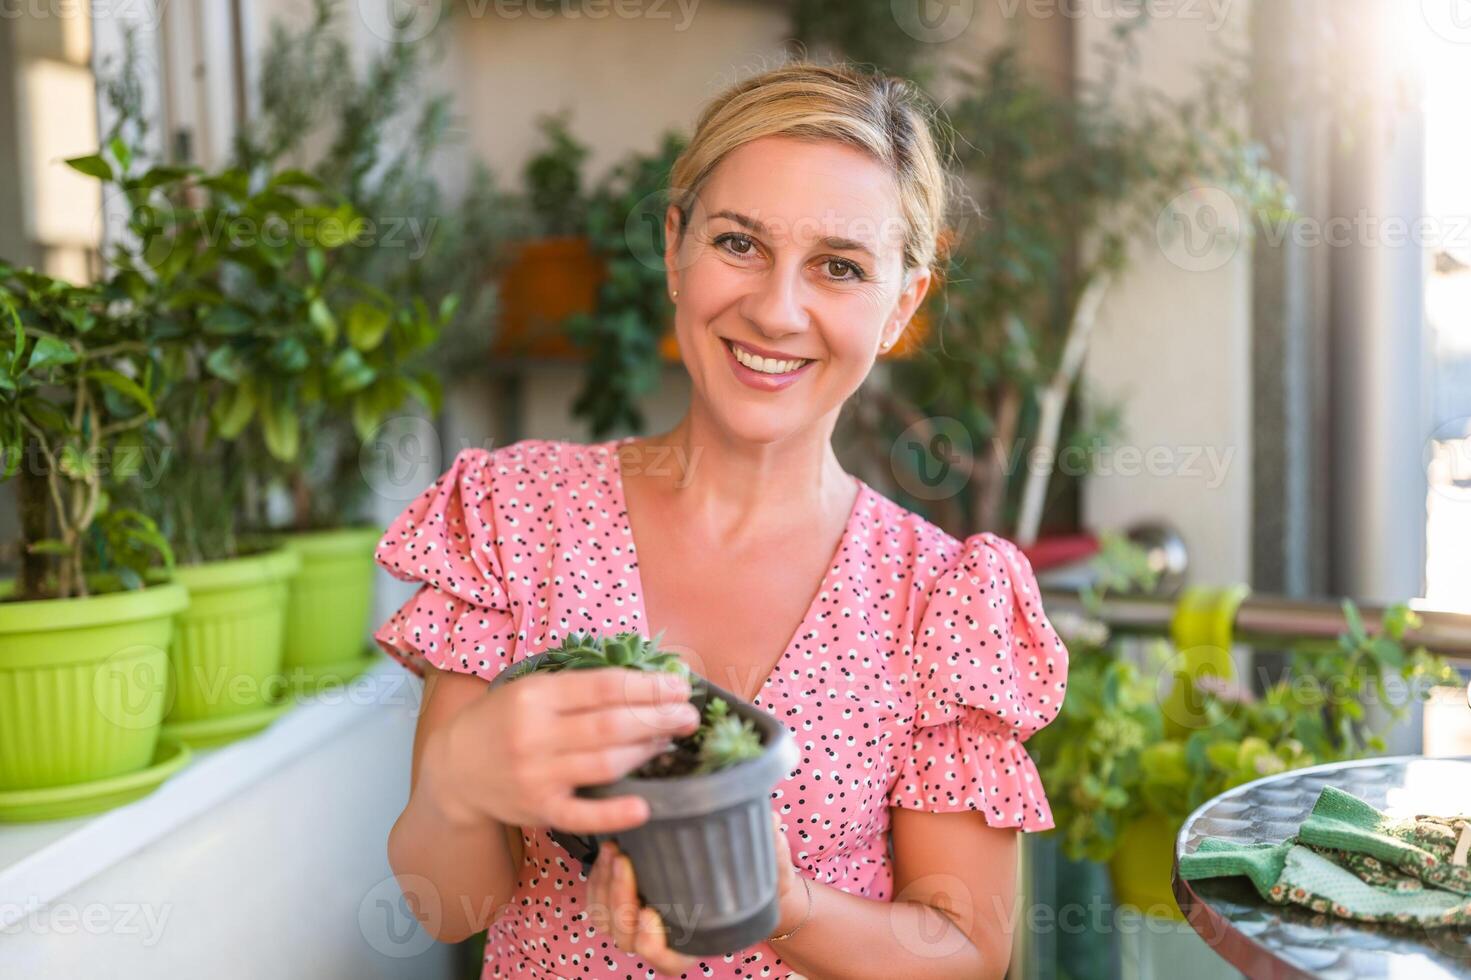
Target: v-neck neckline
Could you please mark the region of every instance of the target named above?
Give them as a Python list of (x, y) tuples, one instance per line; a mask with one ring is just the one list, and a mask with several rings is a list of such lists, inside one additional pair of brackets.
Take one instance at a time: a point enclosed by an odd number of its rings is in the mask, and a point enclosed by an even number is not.
[[(861, 478), (849, 475), (857, 485), (857, 490), (838, 542), (825, 567), (823, 575), (802, 616), (778, 657), (752, 698), (752, 703), (759, 705), (766, 690), (782, 676), (784, 666), (798, 642), (806, 633), (822, 597), (829, 592), (841, 565), (840, 558), (853, 533), (854, 527), (864, 507), (869, 488)], [(636, 611), (650, 637), (654, 632), (648, 612), (639, 556), (628, 507), (619, 448), (638, 436), (627, 436), (606, 441), (604, 445), (612, 458), (612, 487), (626, 541), (635, 558), (630, 572), (636, 598)], [(743, 696), (741, 692), (732, 691), (739, 696)]]

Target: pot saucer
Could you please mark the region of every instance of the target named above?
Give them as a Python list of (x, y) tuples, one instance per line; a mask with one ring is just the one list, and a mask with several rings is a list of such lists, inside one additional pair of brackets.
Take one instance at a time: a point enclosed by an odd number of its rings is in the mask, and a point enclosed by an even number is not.
[(262, 708), (221, 717), (170, 723), (165, 723), (161, 730), (163, 734), (173, 737), (193, 748), (206, 748), (222, 745), (265, 728), (288, 709), (294, 706), (294, 699), (287, 698)]
[(140, 770), (77, 784), (0, 792), (0, 822), (26, 822), (62, 819), (108, 810), (146, 795), (189, 762), (192, 754), (190, 747), (175, 738), (161, 733), (152, 764)]

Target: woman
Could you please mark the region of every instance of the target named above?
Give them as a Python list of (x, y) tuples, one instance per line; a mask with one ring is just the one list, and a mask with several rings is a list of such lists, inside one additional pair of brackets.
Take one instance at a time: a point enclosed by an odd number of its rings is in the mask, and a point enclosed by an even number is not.
[[(901, 82), (834, 67), (790, 64), (734, 85), (707, 108), (673, 172), (665, 260), (679, 346), (693, 385), (689, 411), (669, 433), (589, 445), (527, 439), (495, 450), (469, 449), (388, 528), (375, 557), (393, 575), (425, 584), (375, 635), (385, 650), (425, 676), (409, 802), (390, 834), (389, 859), (416, 914), (435, 937), (454, 942), (489, 926), (484, 977), (1001, 977), (1009, 959), (1018, 831), (1050, 828), (1051, 812), (1022, 741), (1055, 717), (1063, 699), (1068, 653), (1043, 614), (1030, 565), (1011, 543), (988, 533), (957, 540), (842, 471), (829, 443), (840, 408), (908, 323), (927, 291), (947, 201), (946, 176), (913, 92)], [(609, 843), (588, 876), (541, 828), (613, 833), (648, 819), (642, 799), (579, 800), (573, 788), (625, 774), (698, 725), (681, 680), (613, 669), (533, 676), (487, 693), (487, 679), (577, 629), (663, 636), (694, 670), (784, 719), (796, 737), (802, 763), (771, 793), (780, 882), (780, 921), (768, 940), (725, 957), (690, 958), (670, 951), (660, 917), (639, 906), (630, 862)]]

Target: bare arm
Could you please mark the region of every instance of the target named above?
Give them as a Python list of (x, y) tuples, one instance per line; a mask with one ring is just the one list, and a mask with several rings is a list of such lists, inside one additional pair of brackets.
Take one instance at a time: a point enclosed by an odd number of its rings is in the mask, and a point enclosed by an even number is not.
[(413, 913), (428, 933), (443, 942), (457, 942), (487, 927), (513, 892), (523, 856), (521, 830), (470, 810), (447, 791), (454, 783), (450, 720), (474, 699), (485, 695), (487, 683), (478, 677), (428, 667), (413, 749), (410, 800), (389, 834), (388, 859)]
[[(928, 980), (1002, 978), (1010, 960), (1016, 881), (1017, 831), (989, 827), (981, 814), (972, 812), (936, 814), (891, 807), (891, 831), (895, 845), (893, 903), (861, 897), (815, 882), (811, 886), (813, 905), (811, 917), (794, 936), (771, 945), (791, 968), (815, 980), (841, 977), (848, 980), (913, 976)], [(794, 926), (805, 912), (806, 897), (797, 889), (794, 909), (784, 910), (778, 932)]]

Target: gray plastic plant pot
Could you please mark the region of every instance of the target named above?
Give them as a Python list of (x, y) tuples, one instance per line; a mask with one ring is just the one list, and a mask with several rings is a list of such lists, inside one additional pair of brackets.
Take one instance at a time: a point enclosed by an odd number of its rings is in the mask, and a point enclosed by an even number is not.
[[(769, 793), (798, 764), (798, 750), (788, 729), (777, 718), (693, 673), (691, 701), (703, 712), (706, 700), (713, 695), (725, 700), (737, 716), (751, 720), (762, 738), (763, 754), (714, 773), (649, 779), (625, 776), (611, 783), (578, 788), (578, 796), (599, 799), (635, 793), (649, 802), (650, 819), (640, 827), (609, 834), (580, 835), (549, 829), (550, 836), (590, 870), (602, 840), (612, 839), (629, 857), (634, 867), (640, 900), (663, 918), (670, 948), (688, 955), (725, 955), (764, 940), (775, 928), (779, 919), (775, 852)], [(532, 671), (546, 656), (539, 653), (500, 673), (491, 687)]]

